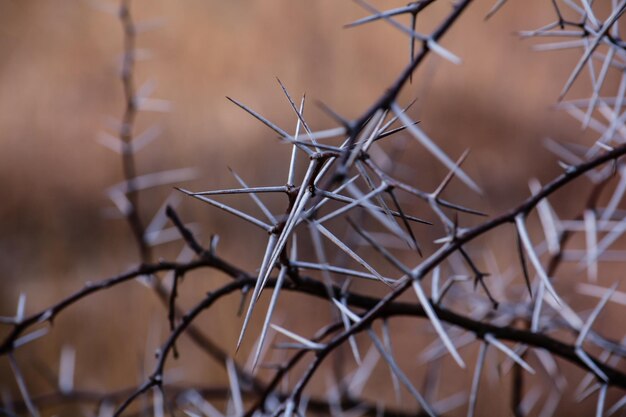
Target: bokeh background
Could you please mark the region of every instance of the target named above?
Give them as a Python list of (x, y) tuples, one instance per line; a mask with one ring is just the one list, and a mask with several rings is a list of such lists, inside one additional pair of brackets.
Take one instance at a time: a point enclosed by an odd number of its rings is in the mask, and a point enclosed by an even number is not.
[[(198, 178), (182, 185), (195, 190), (235, 186), (229, 166), (254, 185), (284, 183), (288, 151), (268, 130), (225, 99), (225, 95), (240, 100), (290, 131), (296, 121), (274, 77), (279, 77), (295, 97), (307, 92), (307, 119), (314, 128), (333, 127), (333, 122), (314, 103), (318, 99), (349, 119), (358, 116), (378, 97), (408, 61), (408, 39), (384, 22), (347, 30), (343, 25), (367, 14), (353, 1), (216, 0), (134, 0), (132, 9), (135, 20), (150, 29), (137, 35), (142, 58), (135, 69), (136, 84), (155, 83), (154, 97), (171, 101), (169, 112), (147, 112), (139, 114), (135, 134), (156, 125), (163, 129), (160, 137), (137, 155), (139, 173), (195, 166)], [(0, 315), (13, 315), (19, 294), (27, 294), (26, 312), (36, 312), (86, 283), (118, 273), (137, 263), (137, 252), (126, 222), (111, 216), (113, 206), (104, 190), (123, 179), (120, 157), (96, 141), (124, 111), (123, 91), (119, 77), (123, 35), (118, 17), (106, 11), (117, 4), (70, 0), (1, 0), (0, 13)], [(483, 20), (493, 0), (477, 0), (441, 43), (464, 60), (459, 67), (430, 56), (401, 96), (405, 102), (418, 99), (411, 113), (453, 158), (471, 148), (465, 170), (486, 190), (483, 197), (468, 195), (460, 186), (452, 190), (467, 204), (495, 215), (529, 195), (528, 178), (537, 176), (543, 183), (561, 171), (554, 158), (541, 144), (546, 137), (584, 143), (591, 137), (578, 123), (553, 107), (580, 51), (540, 53), (532, 51), (533, 42), (520, 40), (515, 31), (540, 27), (554, 19), (549, 0), (511, 0), (493, 19)], [(154, 350), (167, 334), (166, 314), (149, 290), (136, 283), (129, 283), (81, 302), (59, 317), (49, 335), (18, 352), (17, 358), (33, 393), (50, 392), (63, 345), (76, 348), (76, 385), (89, 390), (105, 392), (136, 385), (152, 367)], [(212, 233), (220, 234), (220, 253), (251, 271), (259, 265), (264, 236), (202, 204), (185, 198), (179, 210), (185, 220), (196, 222), (205, 244)], [(192, 345), (182, 342), (183, 354), (171, 374), (185, 382), (219, 384), (227, 381), (223, 367), (202, 356)], [(235, 296), (219, 304), (197, 323), (231, 353), (242, 321), (235, 314), (240, 300)], [(408, 147), (401, 160), (415, 169), (416, 184), (426, 189), (439, 183), (446, 171), (417, 145)], [(322, 306), (294, 298), (281, 304), (280, 321), (309, 335), (322, 324), (310, 318)], [(186, 307), (227, 278), (206, 271), (192, 274), (183, 283), (181, 301)], [(478, 400), (479, 415), (507, 415), (508, 377), (489, 389), (504, 394), (496, 401)], [(147, 223), (173, 189), (164, 186), (141, 194), (142, 214)], [(406, 370), (422, 376), (425, 369), (411, 356), (418, 333), (398, 335), (397, 349), (406, 359)], [(580, 210), (579, 189), (567, 189), (554, 204), (570, 215)], [(365, 391), (391, 397), (392, 391), (383, 365)], [(425, 32), (449, 11), (449, 2), (441, 1), (417, 24)], [(18, 392), (5, 359), (0, 360), (0, 389), (16, 397)], [(471, 371), (441, 383), (450, 394), (470, 383)], [(157, 254), (171, 259), (180, 252), (180, 241), (159, 248)], [(589, 81), (583, 76), (569, 95), (576, 98), (588, 91)], [(571, 415), (586, 415), (594, 404), (588, 400)], [(383, 8), (403, 5), (402, 1), (375, 2)], [(411, 329), (411, 320), (398, 320), (397, 329)], [(516, 257), (503, 250), (503, 265)], [(243, 362), (252, 341), (236, 357)], [(325, 380), (322, 376), (315, 387), (323, 392)], [(248, 200), (240, 199), (239, 207), (250, 209)], [(613, 74), (605, 86), (610, 89), (616, 82)], [(253, 328), (258, 330), (262, 315), (257, 316)]]

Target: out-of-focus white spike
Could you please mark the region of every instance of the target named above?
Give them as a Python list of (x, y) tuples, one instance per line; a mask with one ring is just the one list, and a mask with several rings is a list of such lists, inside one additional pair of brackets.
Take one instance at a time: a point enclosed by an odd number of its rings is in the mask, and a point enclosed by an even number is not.
[(135, 23), (135, 33), (144, 33), (153, 30), (161, 28), (165, 25), (167, 19), (161, 18), (155, 18)]
[(163, 394), (160, 387), (156, 387), (152, 389), (153, 393), (153, 417), (165, 417), (164, 408), (164, 401)]
[[(294, 144), (292, 147), (292, 151), (289, 166), (287, 178), (287, 184), (292, 187), (295, 183), (295, 173), (298, 150), (297, 146)], [(302, 122), (300, 117), (298, 117), (294, 138), (294, 140), (298, 140), (300, 129)], [(303, 96), (301, 100), (299, 111), (298, 115), (302, 114), (304, 107), (305, 97)], [(308, 133), (311, 137), (311, 132), (307, 132)]]
[(131, 185), (134, 191), (141, 191), (147, 189), (169, 184), (173, 184), (188, 181), (197, 178), (198, 170), (194, 168), (182, 168), (178, 169), (166, 170), (139, 176), (132, 179), (121, 182), (110, 187), (109, 190), (118, 190), (126, 192)]
[[(537, 209), (548, 246), (549, 251), (552, 255), (558, 253), (560, 250), (559, 236), (561, 231), (561, 227), (554, 211), (546, 198), (543, 198), (537, 205)], [(538, 180), (533, 179), (529, 182), (529, 186), (533, 195), (536, 195), (542, 188)]]
[(535, 375), (535, 370), (525, 361), (511, 349), (507, 346), (498, 340), (491, 334), (485, 334), (485, 341), (492, 345), (505, 354), (514, 361), (531, 374)]
[(547, 275), (534, 249), (527, 232), (523, 215), (521, 214), (515, 217), (515, 220), (520, 239), (525, 250), (539, 277), (542, 281), (548, 291), (559, 304), (564, 304), (556, 292), (551, 283), (550, 279)]
[(600, 29), (601, 26), (596, 17), (594, 13), (588, 0), (580, 0), (586, 13), (586, 16), (589, 20), (595, 27), (596, 29)]
[(563, 41), (550, 43), (546, 43), (532, 46), (532, 49), (539, 52), (551, 51), (560, 50), (570, 49), (584, 47), (586, 43), (582, 40), (569, 40), (567, 41)]
[[(363, 208), (365, 208), (368, 212), (374, 218), (389, 231), (402, 239), (408, 244), (411, 249), (415, 249), (415, 245), (414, 245), (410, 235), (395, 222), (390, 220), (387, 216), (383, 214), (378, 210), (371, 209), (369, 205), (364, 205)], [(354, 198), (358, 200), (363, 198), (363, 194), (361, 192), (357, 187), (350, 183), (347, 188)]]
[[(440, 338), (437, 338), (426, 348), (421, 352), (418, 358), (418, 363), (425, 364), (436, 360), (448, 354), (448, 350), (442, 342)], [(476, 339), (475, 335), (469, 331), (453, 337), (451, 336), (457, 349), (467, 346), (475, 341)]]
[[(387, 321), (385, 320), (382, 324), (382, 331), (383, 343), (386, 350), (393, 356), (393, 350), (389, 328)], [(400, 383), (396, 374), (390, 369), (390, 372), (396, 401), (398, 405), (402, 403), (402, 400), (400, 388)]]
[(136, 97), (137, 108), (141, 111), (148, 112), (157, 112), (166, 113), (171, 111), (172, 105), (169, 100), (152, 98), (148, 98)]
[(49, 327), (44, 327), (46, 328), (41, 328), (27, 334), (21, 337), (14, 341), (12, 345), (13, 349), (16, 349), (25, 345), (44, 336), (49, 332)]
[(435, 417), (436, 414), (432, 407), (413, 385), (404, 372), (400, 369), (392, 355), (387, 352), (384, 348), (384, 346), (372, 329), (368, 329), (369, 336), (380, 353), (387, 362), (392, 370), (405, 387), (418, 402), (426, 413), (431, 417)]
[(229, 380), (229, 384), (231, 393), (231, 398), (234, 408), (236, 416), (241, 416), (244, 412), (244, 406), (238, 377), (236, 368), (234, 362), (232, 358), (228, 357), (226, 361), (226, 366)]
[(96, 141), (103, 146), (109, 149), (118, 154), (123, 154), (125, 146), (128, 146), (124, 142), (117, 137), (106, 132), (99, 132), (96, 138)]
[[(358, 348), (358, 343), (357, 345), (356, 338), (352, 335), (351, 335), (348, 342), (353, 356), (357, 365), (360, 367), (363, 365), (360, 352)], [(341, 318), (345, 329), (348, 330), (350, 326), (350, 320), (342, 310), (341, 313)], [(344, 304), (345, 304), (345, 300), (342, 300)]]
[(625, 407), (626, 405), (626, 395), (624, 395), (621, 399), (616, 402), (612, 407), (607, 410), (607, 417), (612, 415), (617, 411)]
[(73, 391), (76, 350), (70, 346), (64, 346), (62, 349), (60, 358), (58, 384), (59, 388), (62, 393), (67, 394)]
[[(604, 297), (610, 289), (596, 285), (585, 283), (580, 283), (575, 287), (579, 293), (595, 297), (600, 298)], [(611, 301), (626, 306), (626, 292), (618, 291), (614, 291), (611, 297)]]
[(285, 406), (284, 417), (293, 417), (293, 414), (295, 409), (295, 405), (294, 401), (290, 398), (287, 402)]
[(156, 212), (154, 216), (148, 225), (145, 229), (145, 234), (156, 233), (161, 232), (168, 221), (168, 218), (166, 214), (166, 208), (169, 206), (173, 208), (177, 208), (182, 200), (180, 193), (172, 192), (167, 198)]
[(584, 213), (585, 232), (587, 253), (587, 271), (588, 279), (592, 281), (597, 281), (598, 268), (597, 255), (597, 221), (595, 211), (591, 209), (587, 209)]
[(613, 193), (606, 208), (603, 212), (600, 218), (602, 221), (606, 221), (612, 218), (620, 202), (621, 202), (626, 191), (626, 166), (620, 163), (619, 168), (620, 180)]
[(312, 350), (319, 350), (324, 348), (326, 346), (323, 344), (314, 342), (307, 339), (288, 330), (274, 324), (270, 324), (272, 328), (282, 334), (292, 339), (308, 348)]
[(533, 352), (544, 369), (551, 378), (551, 380), (555, 385), (559, 391), (563, 392), (567, 385), (567, 381), (563, 374), (559, 372), (558, 367), (556, 362), (550, 353), (545, 350), (541, 349), (532, 349), (531, 351)]
[[(185, 392), (184, 396), (185, 400), (192, 404), (197, 409), (201, 412), (204, 417), (224, 417), (224, 415), (220, 412), (211, 404), (202, 397), (196, 390), (190, 390)], [(198, 414), (187, 412), (189, 411), (183, 411), (192, 417), (198, 416)]]
[(9, 360), (10, 367), (13, 373), (16, 383), (24, 401), (25, 405), (32, 417), (40, 417), (40, 414), (29, 393), (25, 381), (12, 352), (8, 352), (7, 356)]
[(596, 409), (596, 417), (602, 417), (604, 413), (606, 394), (607, 393), (608, 385), (606, 384), (602, 384), (602, 385), (599, 392), (597, 404)]
[(354, 399), (360, 397), (363, 390), (370, 378), (380, 358), (380, 354), (374, 346), (370, 347), (370, 348), (357, 369), (350, 377), (348, 384), (348, 390)]
[(561, 398), (561, 394), (556, 390), (552, 390), (548, 396), (541, 411), (540, 412), (538, 417), (553, 417), (558, 405)]
[(522, 400), (519, 405), (519, 409), (522, 415), (529, 415), (543, 394), (543, 388), (537, 385), (525, 394)]
[(15, 322), (17, 323), (21, 323), (24, 318), (25, 314), (26, 297), (26, 293), (20, 293), (18, 300), (17, 309), (16, 308)]
[(467, 417), (473, 417), (475, 413), (476, 404), (478, 395), (478, 390), (480, 385), (480, 381), (482, 370), (484, 366), (488, 345), (488, 342), (484, 342), (480, 345), (478, 357), (475, 367), (469, 399), (468, 404), (468, 408)]
[(606, 382), (608, 381), (608, 377), (606, 375), (585, 352), (582, 347), (583, 343), (587, 336), (594, 322), (608, 301), (616, 290), (617, 284), (614, 284), (611, 288), (607, 290), (580, 330), (578, 337), (575, 344), (575, 353), (599, 378)]
[(445, 331), (441, 322), (437, 316), (421, 286), (419, 280), (415, 279), (413, 281), (413, 287), (419, 301), (431, 322), (437, 333), (453, 358), (460, 367), (464, 369), (466, 366), (459, 354), (454, 345)]
[(357, 323), (361, 321), (361, 317), (360, 317), (354, 313), (346, 306), (337, 300), (333, 298), (333, 302), (338, 309), (343, 313), (352, 321), (355, 323)]
[(117, 189), (110, 189), (107, 191), (107, 195), (111, 200), (123, 216), (127, 216), (131, 211), (133, 206), (129, 200), (126, 196), (124, 190), (115, 188)]

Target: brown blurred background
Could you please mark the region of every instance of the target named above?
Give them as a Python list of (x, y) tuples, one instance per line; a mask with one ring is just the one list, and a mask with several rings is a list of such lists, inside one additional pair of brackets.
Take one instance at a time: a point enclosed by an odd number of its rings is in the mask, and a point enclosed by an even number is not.
[[(163, 135), (137, 155), (139, 174), (173, 168), (198, 167), (199, 179), (183, 185), (195, 190), (237, 186), (227, 170), (232, 167), (253, 185), (284, 183), (288, 149), (276, 143), (273, 133), (226, 100), (225, 95), (240, 100), (291, 132), (296, 121), (274, 78), (278, 76), (296, 98), (307, 92), (309, 124), (318, 129), (334, 125), (314, 103), (319, 99), (346, 117), (357, 117), (381, 93), (408, 61), (408, 39), (384, 22), (348, 30), (341, 26), (367, 14), (355, 2), (334, 0), (294, 1), (134, 0), (132, 12), (137, 23), (161, 19), (162, 26), (138, 35), (138, 47), (151, 57), (138, 63), (135, 74), (137, 85), (152, 79), (158, 84), (152, 96), (172, 101), (170, 113), (140, 113), (135, 134), (154, 125), (162, 126)], [(36, 312), (91, 280), (97, 280), (124, 270), (137, 261), (137, 253), (125, 221), (105, 216), (111, 206), (104, 190), (123, 179), (119, 156), (95, 142), (99, 132), (109, 131), (110, 118), (119, 118), (125, 108), (118, 73), (122, 47), (121, 27), (117, 17), (88, 1), (64, 0), (45, 1), (3, 0), (0, 4), (0, 228), (0, 315), (13, 315), (20, 292), (27, 295), (26, 313)], [(412, 115), (454, 159), (466, 148), (473, 150), (464, 167), (485, 190), (485, 197), (463, 196), (464, 202), (494, 215), (528, 195), (527, 181), (532, 175), (544, 182), (559, 172), (555, 159), (541, 146), (544, 137), (581, 142), (587, 137), (576, 122), (552, 108), (576, 60), (578, 52), (539, 53), (531, 51), (532, 42), (519, 40), (515, 31), (539, 27), (553, 20), (550, 2), (542, 0), (512, 0), (490, 21), (483, 20), (493, 0), (477, 0), (441, 43), (464, 60), (459, 67), (431, 55), (402, 96), (405, 103), (417, 97)], [(55, 371), (63, 344), (77, 348), (77, 387), (106, 391), (137, 384), (153, 364), (150, 354), (166, 336), (166, 314), (147, 289), (133, 282), (79, 303), (58, 318), (50, 335), (16, 354), (34, 394), (52, 390), (43, 374)], [(185, 219), (199, 223), (205, 243), (211, 233), (221, 234), (220, 253), (252, 271), (259, 265), (264, 237), (199, 202), (185, 200), (180, 210)], [(198, 323), (227, 350), (232, 352), (241, 322), (235, 315), (239, 300), (235, 297), (220, 304)], [(182, 358), (174, 367), (184, 370), (186, 381), (214, 384), (226, 381), (222, 367), (201, 355), (185, 341)], [(446, 171), (417, 145), (411, 146), (402, 161), (418, 168), (415, 184), (427, 190), (437, 184)], [(208, 271), (188, 276), (180, 298), (187, 307), (226, 278)], [(147, 223), (172, 188), (164, 187), (141, 194), (142, 213)], [(440, 1), (417, 25), (425, 32), (449, 11), (449, 1)], [(322, 322), (302, 323), (287, 319), (288, 302), (282, 303), (282, 322), (310, 335)], [(507, 402), (489, 404), (483, 397), (479, 402), (480, 415), (508, 415)], [(9, 392), (18, 393), (5, 360), (0, 361), (0, 384)], [(380, 383), (367, 388), (390, 395), (387, 370), (379, 366)], [(445, 390), (451, 392), (470, 385), (471, 373), (467, 371)], [(159, 249), (160, 256), (176, 257), (181, 247), (180, 241)], [(576, 97), (589, 88), (587, 77), (582, 77), (569, 96)], [(412, 340), (405, 335), (396, 346), (410, 358)], [(413, 359), (405, 363), (408, 372), (424, 372)], [(402, 1), (375, 2), (380, 9), (403, 5)], [(573, 214), (580, 206), (569, 207), (565, 197), (558, 206)], [(258, 331), (261, 315), (257, 315), (253, 332)], [(250, 342), (237, 357), (244, 360)], [(249, 208), (248, 200), (240, 199), (242, 208)], [(474, 349), (465, 350), (468, 357), (474, 357)], [(515, 258), (505, 253), (503, 263)], [(321, 307), (312, 302), (311, 312)]]

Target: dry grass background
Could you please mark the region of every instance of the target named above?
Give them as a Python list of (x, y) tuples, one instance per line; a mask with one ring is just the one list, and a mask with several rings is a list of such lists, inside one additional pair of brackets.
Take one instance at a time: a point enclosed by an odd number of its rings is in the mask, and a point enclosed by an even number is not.
[[(37, 311), (90, 280), (96, 280), (125, 269), (138, 259), (126, 222), (101, 215), (109, 204), (103, 190), (123, 178), (119, 157), (95, 142), (98, 132), (106, 129), (107, 117), (119, 117), (123, 110), (122, 88), (118, 76), (122, 30), (116, 16), (100, 12), (88, 1), (64, 0), (44, 1), (3, 0), (0, 4), (0, 226), (0, 315), (12, 315), (19, 292), (27, 293), (27, 312)], [(162, 126), (164, 135), (138, 155), (139, 173), (193, 165), (200, 170), (199, 180), (186, 185), (194, 190), (235, 185), (226, 168), (231, 166), (252, 184), (283, 181), (287, 150), (276, 143), (272, 134), (225, 99), (224, 95), (235, 97), (286, 128), (296, 124), (274, 77), (279, 76), (295, 96), (307, 91), (309, 124), (329, 128), (333, 123), (312, 102), (319, 99), (347, 117), (357, 116), (381, 93), (408, 60), (408, 40), (384, 23), (348, 30), (341, 26), (366, 14), (351, 1), (323, 0), (304, 2), (288, 1), (134, 0), (133, 13), (138, 22), (162, 17), (164, 27), (139, 35), (138, 46), (149, 50), (153, 57), (136, 65), (137, 84), (152, 78), (159, 84), (153, 96), (172, 100), (170, 113), (141, 113), (136, 133), (156, 123)], [(520, 41), (513, 32), (546, 24), (553, 17), (548, 2), (540, 0), (513, 0), (489, 22), (482, 19), (493, 1), (478, 0), (442, 42), (464, 60), (460, 67), (433, 57), (421, 68), (403, 98), (418, 98), (413, 114), (453, 157), (471, 147), (467, 170), (485, 189), (485, 197), (466, 200), (472, 205), (493, 214), (528, 196), (527, 179), (534, 175), (545, 181), (560, 171), (540, 142), (546, 137), (582, 141), (586, 134), (567, 116), (551, 109), (576, 59), (576, 54), (531, 52), (531, 42)], [(34, 392), (48, 391), (44, 367), (54, 371), (61, 346), (69, 343), (77, 348), (77, 381), (87, 389), (106, 390), (135, 385), (153, 358), (147, 356), (166, 335), (165, 313), (143, 286), (132, 283), (96, 296), (61, 315), (49, 337), (19, 352), (18, 359)], [(242, 224), (227, 222), (217, 211), (192, 201), (184, 201), (182, 215), (201, 224), (205, 239), (212, 233), (221, 234), (221, 252), (251, 270), (260, 262), (261, 240)], [(199, 325), (231, 351), (241, 323), (235, 316), (238, 298), (217, 306)], [(179, 367), (188, 381), (218, 383), (226, 380), (222, 367), (201, 356), (194, 347), (183, 344)], [(415, 145), (402, 159), (416, 168), (417, 185), (436, 184), (446, 171)], [(200, 271), (184, 281), (182, 299), (188, 305), (224, 277)], [(141, 198), (147, 219), (170, 190), (149, 191)], [(507, 415), (506, 401), (478, 401), (481, 415)], [(15, 393), (6, 362), (0, 361), (0, 384)], [(292, 297), (300, 318), (316, 313), (320, 305), (306, 305)], [(408, 333), (395, 344), (410, 357), (416, 336)], [(568, 190), (556, 204), (570, 213), (580, 210), (567, 202), (579, 190)], [(321, 323), (296, 323), (283, 314), (284, 323), (296, 325), (306, 334)], [(444, 0), (431, 11), (433, 23), (449, 9)], [(451, 392), (469, 383), (469, 372), (445, 388)], [(368, 388), (388, 395), (392, 389), (384, 382)], [(181, 246), (171, 243), (162, 252), (174, 257)], [(406, 371), (423, 372), (416, 362), (408, 359)], [(411, 328), (411, 322), (398, 320), (397, 329)], [(386, 370), (381, 367), (379, 381), (387, 381)], [(377, 2), (382, 8), (404, 2)], [(425, 18), (417, 25), (433, 24)], [(584, 92), (586, 79), (577, 86)]]

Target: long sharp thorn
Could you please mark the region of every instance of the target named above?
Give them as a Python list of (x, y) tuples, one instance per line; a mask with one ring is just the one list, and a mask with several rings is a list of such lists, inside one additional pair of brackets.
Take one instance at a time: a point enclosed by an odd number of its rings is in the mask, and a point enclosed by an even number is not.
[(605, 293), (586, 321), (581, 329), (578, 337), (575, 344), (577, 347), (581, 347), (591, 328), (594, 322), (613, 294), (614, 294), (617, 287), (617, 283), (605, 292)]
[(289, 138), (291, 137), (288, 133), (271, 122), (253, 110), (238, 101), (227, 96), (226, 98), (233, 103), (248, 113), (284, 138)]
[[(304, 120), (300, 110), (296, 107), (295, 103), (288, 92), (286, 88), (282, 82), (278, 77), (276, 77), (277, 81), (279, 84), (290, 104), (293, 110), (302, 124), (305, 130), (309, 135), (312, 133), (311, 130), (305, 120)], [(312, 141), (314, 142), (314, 140), (312, 137)]]
[(273, 312), (274, 312), (282, 285), (287, 271), (287, 266), (282, 266), (278, 276), (266, 315), (257, 347), (253, 362), (252, 368), (255, 369), (261, 353), (263, 348), (264, 342), (268, 332)]
[(319, 223), (315, 222), (314, 225), (321, 233), (348, 255), (354, 260), (377, 277), (380, 281), (386, 285), (390, 285), (385, 278), (381, 275), (371, 266), (344, 243), (327, 229)]
[(487, 342), (483, 342), (480, 347), (478, 359), (476, 363), (474, 372), (468, 405), (467, 417), (474, 417), (475, 411), (481, 375), (484, 366), (488, 344)]
[(394, 192), (390, 189), (387, 193), (390, 195), (396, 209), (399, 213), (402, 221), (414, 247), (420, 256), (423, 256), (422, 252), (415, 236), (411, 228), (407, 218), (404, 213), (396, 197)]
[[(318, 263), (305, 262), (301, 261), (290, 261), (290, 264), (298, 268), (311, 270), (324, 271), (349, 276), (371, 280), (378, 280), (376, 275), (351, 269)], [(385, 282), (392, 283), (397, 280), (390, 278), (385, 278)]]
[(420, 283), (417, 279), (413, 279), (413, 287), (419, 301), (430, 320), (437, 333), (450, 354), (460, 367), (464, 369), (466, 366), (451, 340), (445, 331), (441, 322), (437, 316)]
[(486, 20), (490, 19), (493, 15), (497, 13), (500, 8), (505, 4), (507, 0), (497, 0), (497, 1), (492, 7), (486, 15), (484, 19)]
[(262, 187), (248, 187), (244, 188), (224, 189), (196, 192), (191, 192), (190, 195), (197, 196), (218, 195), (222, 195), (260, 193), (285, 193), (287, 190), (285, 186), (266, 186)]
[[(298, 152), (297, 151), (298, 147), (294, 144), (292, 148), (292, 151), (289, 166), (288, 172), (287, 181), (288, 186), (293, 186), (295, 182), (295, 171), (297, 159)], [(299, 117), (296, 126), (295, 139), (298, 139), (302, 122)], [(301, 100), (299, 114), (303, 111), (304, 107), (305, 96), (303, 96)]]
[(517, 354), (507, 346), (498, 340), (491, 334), (486, 334), (484, 338), (488, 343), (507, 355), (510, 358), (531, 374), (535, 375), (535, 370), (525, 361)]
[(28, 391), (25, 380), (23, 376), (12, 352), (8, 352), (8, 356), (10, 367), (14, 375), (15, 380), (23, 399), (27, 409), (32, 417), (39, 417), (40, 415), (38, 410), (33, 402), (31, 397)]
[(612, 406), (607, 411), (606, 416), (610, 416), (620, 409), (626, 406), (626, 395), (625, 395)]
[(535, 252), (527, 232), (523, 216), (522, 214), (516, 216), (515, 220), (519, 236), (528, 256), (536, 271), (546, 288), (559, 304), (564, 304), (556, 292), (539, 259)]
[[(312, 195), (308, 188), (308, 186), (317, 167), (317, 161), (311, 161), (303, 180), (303, 181), (291, 211), (286, 221), (283, 229), (278, 239), (277, 243), (271, 256), (270, 255), (269, 265), (274, 265), (277, 261), (287, 242), (292, 232), (299, 223), (298, 221), (303, 211), (306, 204)], [(271, 270), (266, 270), (263, 276), (259, 276), (262, 282), (262, 288), (270, 275)]]
[[(443, 192), (450, 182), (454, 177), (456, 171), (450, 170), (444, 179), (441, 183), (433, 193), (434, 198), (438, 198), (442, 192)], [(469, 149), (466, 149), (456, 162), (456, 167), (460, 169), (461, 165), (469, 154)]]
[(368, 329), (368, 333), (372, 341), (383, 357), (389, 365), (393, 373), (395, 373), (400, 381), (411, 394), (416, 399), (423, 409), (430, 417), (434, 417), (437, 415), (435, 412), (425, 399), (414, 386), (404, 372), (400, 368), (391, 354), (386, 351), (383, 344), (372, 329)]
[[(393, 350), (391, 340), (388, 323), (387, 320), (384, 320), (382, 326), (383, 345), (388, 352), (392, 354)], [(394, 390), (396, 401), (399, 405), (401, 403), (402, 397), (401, 399), (400, 383), (396, 374), (390, 369), (390, 373)]]
[(194, 193), (184, 189), (176, 187), (176, 189), (186, 194), (220, 209), (225, 211), (253, 224), (262, 229), (268, 232), (271, 232), (271, 227), (267, 224), (259, 220), (254, 217), (242, 212), (227, 205), (216, 201), (212, 199), (199, 195), (194, 195)]
[(273, 252), (277, 238), (275, 234), (272, 234), (269, 238), (264, 257), (260, 269), (252, 296), (250, 301), (242, 327), (236, 347), (237, 352), (241, 344), (250, 319), (257, 300), (257, 296), (261, 291), (262, 281), (261, 277), (264, 276), (267, 269), (273, 269), (270, 261), (270, 257)]
[(602, 417), (604, 413), (605, 403), (608, 386), (607, 384), (602, 384), (602, 385), (599, 392), (596, 410), (596, 417)]
[[(356, 363), (360, 368), (362, 365), (362, 361), (360, 352), (359, 352), (355, 337), (352, 334), (349, 338), (349, 344), (354, 358)], [(350, 327), (350, 319), (343, 310), (340, 309), (341, 316), (342, 322), (343, 320), (344, 327), (347, 331)], [(345, 306), (345, 298), (341, 304)], [(336, 305), (338, 300), (333, 299)]]
[[(410, 41), (410, 51), (409, 49), (410, 55), (410, 61), (408, 62), (412, 63), (415, 58), (415, 46), (416, 40), (415, 36), (411, 36)], [(417, 13), (412, 13), (411, 16), (411, 29), (414, 33), (416, 30)], [(413, 73), (412, 71), (409, 77), (409, 82), (412, 83)]]
[(378, 195), (387, 189), (388, 186), (385, 182), (378, 187), (370, 192), (357, 199), (353, 199), (350, 203), (328, 214), (318, 220), (319, 223), (324, 223), (336, 217), (349, 211), (356, 206), (367, 207), (371, 205), (368, 201), (372, 198)]
[[(410, 242), (410, 238), (404, 231), (395, 221), (391, 221), (388, 217), (382, 214), (377, 210), (373, 210), (367, 205), (362, 207), (364, 207), (372, 217), (373, 217), (382, 225), (386, 228), (392, 233), (407, 242)], [(357, 187), (350, 185), (347, 190), (357, 199), (363, 198), (363, 194), (359, 191)]]
[(361, 321), (361, 317), (360, 317), (349, 309), (346, 305), (337, 300), (338, 299), (333, 298), (332, 300), (336, 307), (344, 314), (353, 322), (355, 323), (359, 323)]
[(244, 407), (241, 390), (236, 368), (234, 362), (229, 356), (226, 361), (226, 366), (229, 380), (229, 384), (231, 393), (231, 397), (235, 410), (235, 415), (243, 415)]
[[(277, 222), (276, 218), (272, 214), (267, 207), (259, 198), (255, 193), (249, 193), (249, 195), (255, 204), (256, 204), (271, 223), (276, 224)], [(229, 167), (231, 173), (240, 184), (243, 188), (248, 188), (248, 186), (244, 180), (231, 168)]]
[(463, 171), (455, 165), (455, 164), (430, 138), (417, 126), (412, 124), (413, 122), (408, 116), (404, 114), (396, 103), (392, 103), (391, 106), (392, 111), (399, 117), (403, 124), (407, 125), (408, 129), (412, 134), (414, 138), (420, 142), (423, 146), (450, 170), (454, 172), (466, 185), (479, 194), (483, 194), (481, 190), (475, 182)]
[(402, 14), (411, 13), (415, 13), (416, 8), (412, 3), (410, 5), (393, 9), (387, 10), (383, 12), (374, 14), (345, 25), (344, 24), (344, 28), (350, 28), (358, 26), (367, 23), (382, 19), (386, 17), (390, 17)]
[(354, 230), (370, 245), (379, 252), (391, 263), (397, 268), (405, 274), (410, 274), (410, 270), (401, 262), (394, 256), (385, 248), (381, 245), (371, 236), (360, 227), (349, 217), (347, 217), (347, 221)]
[[(265, 118), (258, 113), (241, 103), (229, 97), (225, 97), (230, 101), (248, 113), (275, 132), (278, 133), (280, 137), (289, 142), (293, 143), (293, 139), (288, 133)], [(305, 146), (298, 145), (301, 150), (302, 150), (310, 156), (313, 155), (313, 151), (312, 151)]]
[[(560, 249), (559, 234), (561, 227), (557, 217), (547, 199), (542, 199), (537, 206), (537, 210), (549, 250), (551, 254), (556, 254)], [(536, 179), (532, 179), (529, 183), (529, 187), (533, 195), (535, 195), (541, 191), (541, 184)]]
[[(355, 201), (355, 199), (339, 194), (332, 192), (321, 190), (317, 190), (316, 193), (318, 193), (329, 199), (333, 200), (347, 203), (351, 203)], [(432, 225), (432, 223), (414, 216), (409, 215), (405, 214), (405, 218), (408, 220), (423, 224)], [(380, 212), (384, 212), (383, 208), (370, 204), (366, 203), (362, 203), (357, 205), (360, 207), (367, 207), (371, 209), (376, 210)], [(395, 217), (401, 217), (400, 212), (396, 211), (390, 210), (390, 214)]]
[(597, 220), (595, 211), (591, 209), (587, 209), (584, 213), (585, 234), (587, 254), (587, 274), (589, 280), (596, 281), (597, 279), (598, 265), (597, 260), (598, 256), (597, 251)]
[(317, 343), (307, 339), (288, 330), (276, 325), (272, 324), (271, 325), (272, 328), (282, 334), (290, 338), (312, 350), (319, 350), (324, 348), (326, 346), (323, 344)]

